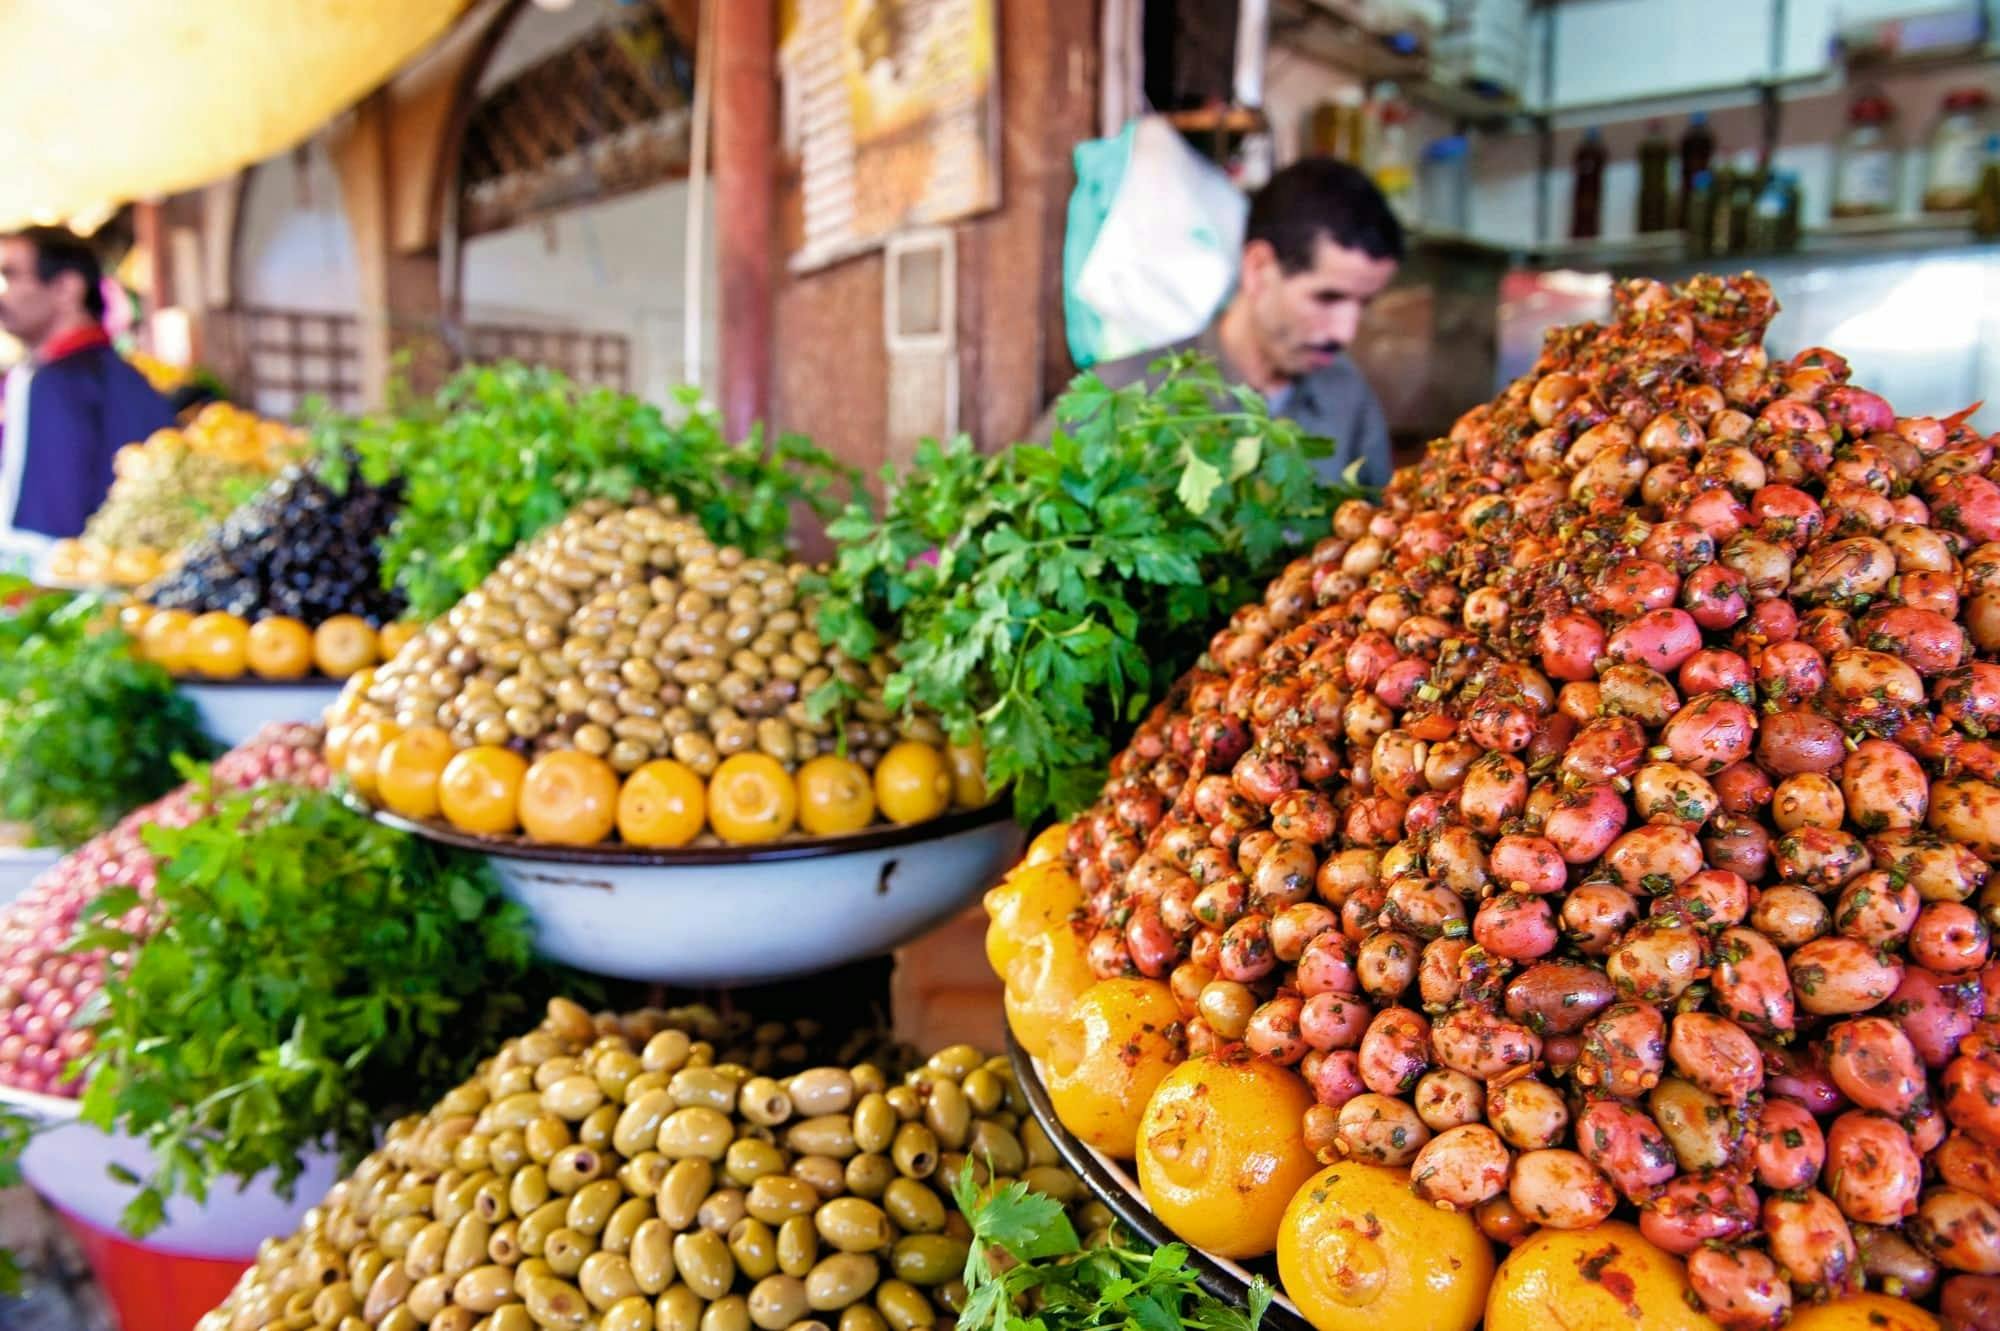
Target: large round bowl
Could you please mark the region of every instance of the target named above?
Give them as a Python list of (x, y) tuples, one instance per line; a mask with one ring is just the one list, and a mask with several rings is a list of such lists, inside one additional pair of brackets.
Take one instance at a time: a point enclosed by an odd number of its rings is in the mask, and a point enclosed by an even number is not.
[[(1079, 1139), (1062, 1124), (1050, 1098), (1039, 1061), (1025, 1051), (1008, 1031), (1005, 1044), (1018, 1083), (1033, 1114), (1065, 1163), (1129, 1230), (1152, 1247), (1184, 1243), (1149, 1208), (1134, 1177), (1123, 1164)], [(1245, 1264), (1189, 1246), (1188, 1264), (1201, 1288), (1213, 1297), (1238, 1308), (1247, 1308), (1253, 1278), (1262, 1275), (1275, 1294), (1260, 1325), (1268, 1331), (1314, 1331), (1309, 1323), (1279, 1289), (1274, 1261), (1269, 1259)]]
[(888, 951), (947, 919), (979, 896), (1019, 856), (1025, 835), (1001, 803), (906, 827), (885, 826), (842, 837), (747, 846), (695, 846), (665, 852), (619, 846), (557, 847), (514, 838), (473, 836), (436, 823), (415, 822), (377, 811), (380, 822), (487, 857), (503, 887), (535, 920), (539, 952), (551, 959), (598, 975), (691, 987), (743, 985), (801, 976)]
[(64, 853), (61, 849), (45, 847), (0, 847), (0, 906), (10, 903), (22, 894), (38, 877), (56, 864)]
[(232, 748), (251, 738), (269, 722), (318, 722), (339, 695), (342, 685), (337, 681), (313, 678), (297, 680), (267, 680), (251, 678), (217, 682), (183, 677), (176, 684), (195, 705), (204, 731), (217, 743)]
[[(99, 1231), (120, 1232), (120, 1218), (136, 1189), (112, 1175), (113, 1168), (143, 1177), (153, 1169), (153, 1154), (141, 1139), (101, 1130), (78, 1120), (79, 1102), (0, 1086), (0, 1103), (35, 1120), (38, 1126), (20, 1159), (26, 1181), (51, 1204)], [(311, 1151), (289, 1199), (277, 1193), (275, 1172), (262, 1173), (240, 1187), (227, 1180), (214, 1185), (204, 1205), (182, 1195), (167, 1200), (165, 1224), (137, 1241), (147, 1249), (188, 1257), (250, 1261), (263, 1239), (291, 1232), (338, 1179), (336, 1153)]]

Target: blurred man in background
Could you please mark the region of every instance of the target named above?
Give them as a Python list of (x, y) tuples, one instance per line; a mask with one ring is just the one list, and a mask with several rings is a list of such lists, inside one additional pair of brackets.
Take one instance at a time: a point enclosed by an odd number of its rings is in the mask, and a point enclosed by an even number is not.
[(0, 565), (36, 564), (57, 539), (78, 535), (111, 486), (116, 450), (174, 422), (169, 404), (113, 348), (103, 326), (102, 269), (88, 243), (58, 228), (36, 228), (0, 238), (0, 326), (22, 343), (28, 354), (6, 377), (4, 433), (0, 433)]
[[(1207, 329), (1182, 342), (1091, 368), (1109, 387), (1118, 388), (1147, 378), (1148, 366), (1166, 354), (1197, 349), (1218, 361), (1225, 382), (1250, 386), (1265, 397), (1273, 416), (1295, 420), (1307, 433), (1335, 440), (1336, 454), (1316, 464), (1325, 480), (1337, 480), (1358, 459), (1363, 483), (1385, 485), (1392, 471), (1390, 440), (1382, 407), (1346, 350), (1354, 341), (1364, 310), (1395, 276), (1404, 253), (1404, 230), (1380, 192), (1361, 170), (1335, 159), (1313, 156), (1278, 171), (1251, 200), (1236, 291)], [(1055, 422), (1046, 416), (1036, 437), (1047, 438)]]

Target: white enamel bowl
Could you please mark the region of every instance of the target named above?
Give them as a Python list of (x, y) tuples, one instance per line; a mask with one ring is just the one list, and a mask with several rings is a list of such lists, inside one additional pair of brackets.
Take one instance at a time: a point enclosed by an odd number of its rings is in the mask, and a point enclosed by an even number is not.
[[(112, 1176), (114, 1166), (144, 1177), (153, 1167), (152, 1154), (142, 1140), (121, 1134), (109, 1134), (78, 1120), (79, 1102), (0, 1086), (0, 1104), (20, 1111), (39, 1124), (22, 1157), (21, 1168), (28, 1183), (50, 1203), (102, 1231), (120, 1234), (120, 1218), (136, 1189)], [(166, 1202), (166, 1223), (137, 1241), (150, 1250), (190, 1257), (253, 1261), (260, 1241), (295, 1231), (306, 1210), (318, 1203), (337, 1180), (337, 1156), (330, 1152), (311, 1152), (288, 1200), (276, 1191), (274, 1171), (258, 1175), (240, 1188), (226, 1179), (215, 1184), (205, 1205), (179, 1195)]]
[(45, 847), (24, 848), (20, 847), (0, 847), (0, 906), (10, 903), (22, 894), (38, 877), (56, 864), (65, 852), (57, 848)]
[(517, 838), (483, 837), (376, 812), (374, 816), (391, 826), (486, 856), (504, 888), (535, 920), (538, 950), (549, 959), (598, 975), (692, 987), (745, 985), (804, 975), (888, 951), (939, 924), (976, 899), (1019, 857), (1025, 836), (1002, 803), (906, 827), (885, 826), (842, 837), (747, 846), (695, 846), (673, 851), (648, 851), (614, 845), (574, 848), (536, 844)]
[(180, 677), (175, 683), (196, 707), (202, 728), (211, 739), (228, 749), (244, 743), (270, 722), (319, 722), (326, 709), (338, 698), (342, 685), (337, 681), (313, 678), (291, 681), (253, 679), (214, 681)]

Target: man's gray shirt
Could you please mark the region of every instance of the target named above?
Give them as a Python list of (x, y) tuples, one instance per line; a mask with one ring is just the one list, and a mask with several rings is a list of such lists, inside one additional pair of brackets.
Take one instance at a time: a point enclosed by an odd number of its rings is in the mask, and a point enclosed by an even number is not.
[[(1392, 470), (1390, 442), (1384, 412), (1365, 379), (1349, 357), (1343, 354), (1325, 367), (1293, 382), (1270, 399), (1272, 415), (1297, 422), (1308, 433), (1335, 441), (1335, 452), (1314, 465), (1327, 482), (1338, 481), (1355, 458), (1363, 459), (1358, 479), (1376, 487), (1387, 484)], [(1196, 336), (1168, 346), (1091, 367), (1107, 386), (1117, 389), (1150, 377), (1148, 367), (1160, 358), (1176, 352), (1197, 350), (1217, 361), (1225, 382), (1242, 383), (1243, 377), (1224, 354), (1216, 324)], [(1055, 426), (1053, 407), (1037, 424), (1034, 438), (1047, 440)]]

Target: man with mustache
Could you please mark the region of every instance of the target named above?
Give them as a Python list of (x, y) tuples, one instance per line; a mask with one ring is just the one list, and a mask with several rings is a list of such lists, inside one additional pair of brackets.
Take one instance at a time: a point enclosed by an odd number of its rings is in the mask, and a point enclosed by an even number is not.
[[(1384, 485), (1393, 470), (1385, 415), (1361, 373), (1344, 351), (1354, 340), (1364, 309), (1394, 278), (1404, 252), (1403, 228), (1382, 195), (1362, 171), (1332, 158), (1312, 156), (1277, 172), (1250, 202), (1237, 289), (1208, 328), (1181, 343), (1092, 367), (1114, 389), (1147, 377), (1148, 366), (1167, 353), (1198, 349), (1218, 361), (1226, 382), (1247, 384), (1265, 396), (1273, 415), (1293, 419), (1309, 433), (1334, 439), (1336, 453), (1316, 463), (1323, 477), (1335, 481), (1358, 458), (1363, 483)], [(1047, 438), (1054, 422), (1046, 417), (1037, 437)]]

